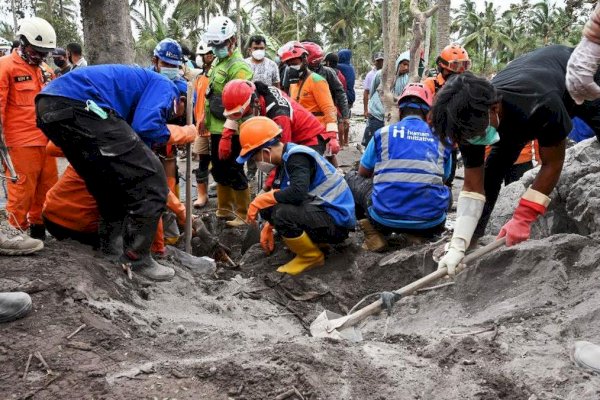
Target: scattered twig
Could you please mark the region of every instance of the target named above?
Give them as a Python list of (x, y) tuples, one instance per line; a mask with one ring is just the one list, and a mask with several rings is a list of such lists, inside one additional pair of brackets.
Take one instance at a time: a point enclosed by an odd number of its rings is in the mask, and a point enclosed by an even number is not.
[(34, 355), (35, 355), (45, 368), (47, 372), (48, 375), (54, 375), (53, 371), (50, 368), (43, 357), (41, 353), (42, 352), (37, 351)]
[(33, 398), (36, 394), (47, 387), (63, 375), (59, 374), (56, 374), (43, 385), (43, 386), (39, 387), (28, 393), (22, 397), (20, 398), (24, 400)]
[(84, 323), (76, 329), (76, 330), (66, 337), (67, 340), (71, 339), (73, 337), (88, 325)]
[(496, 328), (495, 324), (494, 326), (479, 330), (475, 331), (466, 332), (458, 333), (450, 333), (450, 336), (458, 336), (475, 335), (492, 331)]
[(417, 292), (418, 293), (434, 290), (445, 287), (454, 285), (456, 283), (454, 282), (446, 282), (448, 283), (444, 283), (437, 285), (429, 287), (418, 289)]
[(296, 395), (300, 397), (299, 398), (302, 400), (306, 400), (305, 399), (302, 395), (298, 390), (296, 387), (293, 387), (294, 390)]
[(296, 394), (297, 390), (298, 389), (292, 388), (283, 393), (282, 393), (274, 398), (274, 400), (283, 400), (288, 398)]
[(29, 369), (31, 360), (32, 360), (33, 355), (34, 354), (30, 353), (27, 360), (24, 373), (22, 379), (26, 379), (27, 374), (28, 374)]
[(490, 340), (493, 341), (495, 340), (499, 332), (498, 327), (497, 325), (494, 325), (494, 331), (492, 336)]

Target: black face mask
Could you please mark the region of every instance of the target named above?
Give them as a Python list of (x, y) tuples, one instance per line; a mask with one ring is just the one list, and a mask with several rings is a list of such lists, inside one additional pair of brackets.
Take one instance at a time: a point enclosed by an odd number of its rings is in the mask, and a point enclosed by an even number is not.
[(302, 68), (298, 70), (294, 69), (295, 68), (288, 67), (287, 71), (288, 75), (288, 79), (290, 84), (298, 83), (298, 81), (304, 78), (306, 74), (307, 67), (306, 66), (302, 66)]
[(57, 59), (59, 60), (54, 60), (54, 63), (57, 67), (61, 68), (65, 67), (66, 63), (66, 60), (62, 59)]

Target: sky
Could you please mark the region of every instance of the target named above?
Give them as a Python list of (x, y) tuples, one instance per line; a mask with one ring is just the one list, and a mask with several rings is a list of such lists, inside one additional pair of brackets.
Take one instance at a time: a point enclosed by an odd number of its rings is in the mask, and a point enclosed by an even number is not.
[[(520, 2), (517, 0), (492, 0), (496, 7), (500, 7), (500, 11), (507, 9), (510, 4)], [(451, 6), (456, 9), (462, 2), (462, 0), (451, 0)], [(478, 9), (483, 9), (485, 0), (475, 0), (476, 5)], [(565, 4), (565, 0), (550, 0), (555, 4), (562, 6)], [(533, 0), (530, 3), (534, 3), (537, 1)]]

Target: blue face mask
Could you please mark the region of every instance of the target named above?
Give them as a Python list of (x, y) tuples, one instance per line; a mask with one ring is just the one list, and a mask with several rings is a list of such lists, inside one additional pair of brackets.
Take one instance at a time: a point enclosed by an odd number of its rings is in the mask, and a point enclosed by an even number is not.
[(500, 137), (496, 128), (492, 126), (490, 121), (488, 126), (486, 129), (485, 135), (476, 137), (467, 140), (470, 144), (477, 145), (492, 145), (500, 141)]
[(179, 77), (179, 68), (173, 68), (161, 67), (160, 72), (160, 74), (166, 76), (169, 80), (174, 80)]
[(213, 49), (214, 53), (217, 58), (221, 59), (225, 58), (229, 56), (229, 51), (228, 46), (222, 46), (224, 47), (214, 48)]

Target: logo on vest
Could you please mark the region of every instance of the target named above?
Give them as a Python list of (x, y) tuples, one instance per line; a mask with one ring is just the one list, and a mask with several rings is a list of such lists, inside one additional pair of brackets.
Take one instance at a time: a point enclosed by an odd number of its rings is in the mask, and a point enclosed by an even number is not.
[(401, 139), (405, 139), (415, 141), (428, 142), (432, 143), (435, 141), (430, 132), (426, 132), (414, 131), (407, 129), (402, 125), (399, 130), (395, 126), (393, 129), (392, 136), (397, 139), (398, 135)]

